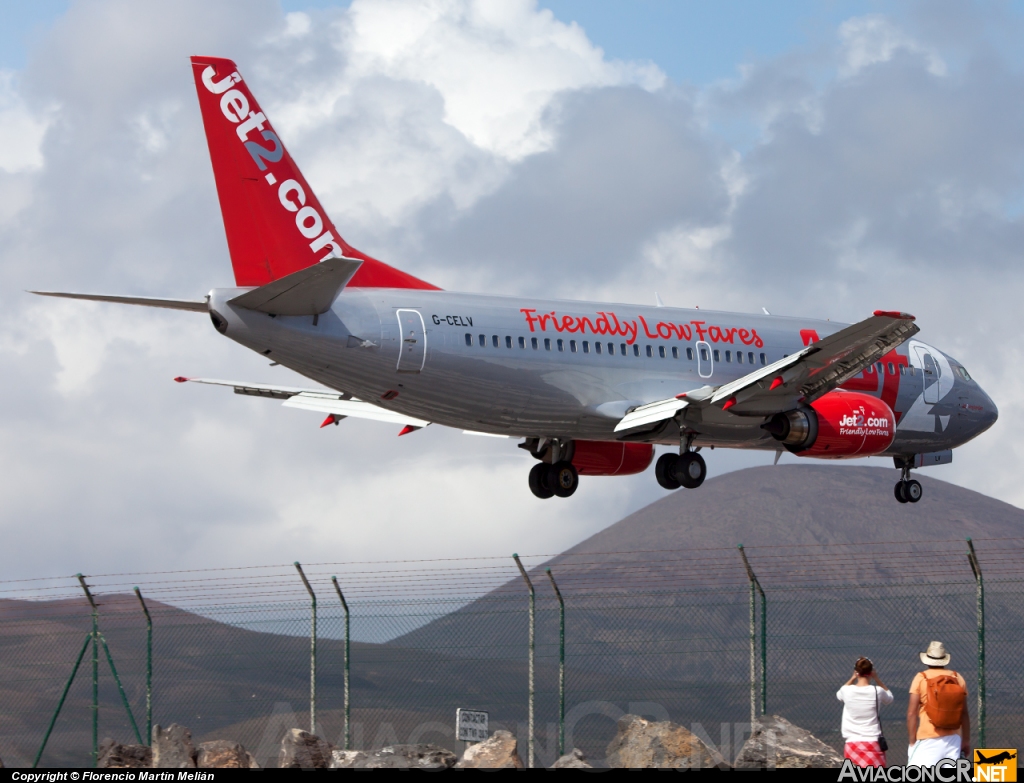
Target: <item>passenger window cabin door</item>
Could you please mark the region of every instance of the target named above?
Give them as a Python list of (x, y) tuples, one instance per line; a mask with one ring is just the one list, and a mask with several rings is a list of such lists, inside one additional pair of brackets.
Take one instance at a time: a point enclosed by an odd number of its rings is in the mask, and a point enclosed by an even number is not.
[(713, 372), (713, 359), (710, 344), (705, 341), (697, 341), (696, 345), (698, 368), (698, 373), (701, 378), (707, 378), (711, 376)]
[(424, 321), (419, 311), (412, 309), (398, 309), (396, 313), (399, 326), (399, 356), (397, 366), (397, 373), (419, 373), (425, 364), (426, 334)]

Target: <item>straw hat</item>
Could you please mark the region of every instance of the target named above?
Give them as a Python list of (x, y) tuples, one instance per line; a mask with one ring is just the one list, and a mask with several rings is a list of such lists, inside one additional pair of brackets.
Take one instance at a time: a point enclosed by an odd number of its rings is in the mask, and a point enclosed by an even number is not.
[(920, 653), (920, 659), (926, 666), (946, 666), (950, 661), (951, 657), (942, 643), (938, 641), (932, 641), (925, 652)]

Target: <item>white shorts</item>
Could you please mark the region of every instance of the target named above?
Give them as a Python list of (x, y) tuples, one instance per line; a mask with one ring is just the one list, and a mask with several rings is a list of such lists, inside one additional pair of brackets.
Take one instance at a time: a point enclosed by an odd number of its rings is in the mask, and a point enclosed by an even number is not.
[(908, 766), (923, 766), (930, 767), (936, 765), (940, 760), (947, 759), (955, 761), (959, 758), (961, 747), (961, 736), (956, 734), (935, 738), (920, 739), (913, 745), (908, 747)]

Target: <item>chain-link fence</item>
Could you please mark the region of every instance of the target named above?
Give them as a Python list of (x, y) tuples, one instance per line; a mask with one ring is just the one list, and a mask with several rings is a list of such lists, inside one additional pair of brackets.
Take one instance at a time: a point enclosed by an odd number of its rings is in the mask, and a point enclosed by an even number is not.
[[(535, 766), (552, 764), (564, 733), (565, 748), (579, 747), (599, 765), (619, 717), (629, 712), (685, 725), (731, 760), (750, 732), (751, 712), (778, 714), (841, 750), (839, 689), (859, 655), (871, 657), (897, 702), (882, 709), (892, 764), (905, 761), (904, 720), (909, 682), (921, 666), (917, 655), (933, 639), (943, 640), (968, 684), (975, 747), (1018, 747), (1024, 744), (1024, 676), (1021, 672), (1024, 614), (1024, 540), (975, 540), (976, 560), (972, 564), (967, 542), (600, 553), (521, 557), (535, 595), (533, 686), (531, 690), (529, 587), (511, 557), (422, 562), (306, 564), (307, 590), (295, 566), (192, 572), (97, 575), (0, 583), (0, 758), (9, 766), (90, 765), (95, 741), (109, 736), (126, 743), (147, 732), (149, 698), (153, 723), (187, 725), (197, 741), (228, 738), (242, 743), (262, 765), (274, 765), (283, 732), (295, 726), (309, 730), (314, 708), (317, 733), (338, 747), (365, 748), (426, 741), (459, 751), (454, 724), (456, 707), (489, 711), (491, 727), (515, 732), (525, 761), (532, 705)], [(561, 641), (556, 583), (564, 599), (564, 645)], [(88, 585), (96, 605), (95, 614), (81, 583)], [(150, 644), (143, 599), (153, 624)], [(559, 661), (564, 659), (564, 686), (560, 686)]]

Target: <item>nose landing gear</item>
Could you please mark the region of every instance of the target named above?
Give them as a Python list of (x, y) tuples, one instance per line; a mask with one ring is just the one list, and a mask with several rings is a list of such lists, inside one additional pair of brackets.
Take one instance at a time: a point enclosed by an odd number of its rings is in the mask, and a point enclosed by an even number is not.
[(901, 503), (917, 503), (923, 495), (923, 489), (921, 484), (916, 480), (910, 478), (910, 464), (908, 460), (903, 460), (896, 466), (901, 468), (902, 473), (901, 478), (894, 487), (894, 494), (897, 501)]

